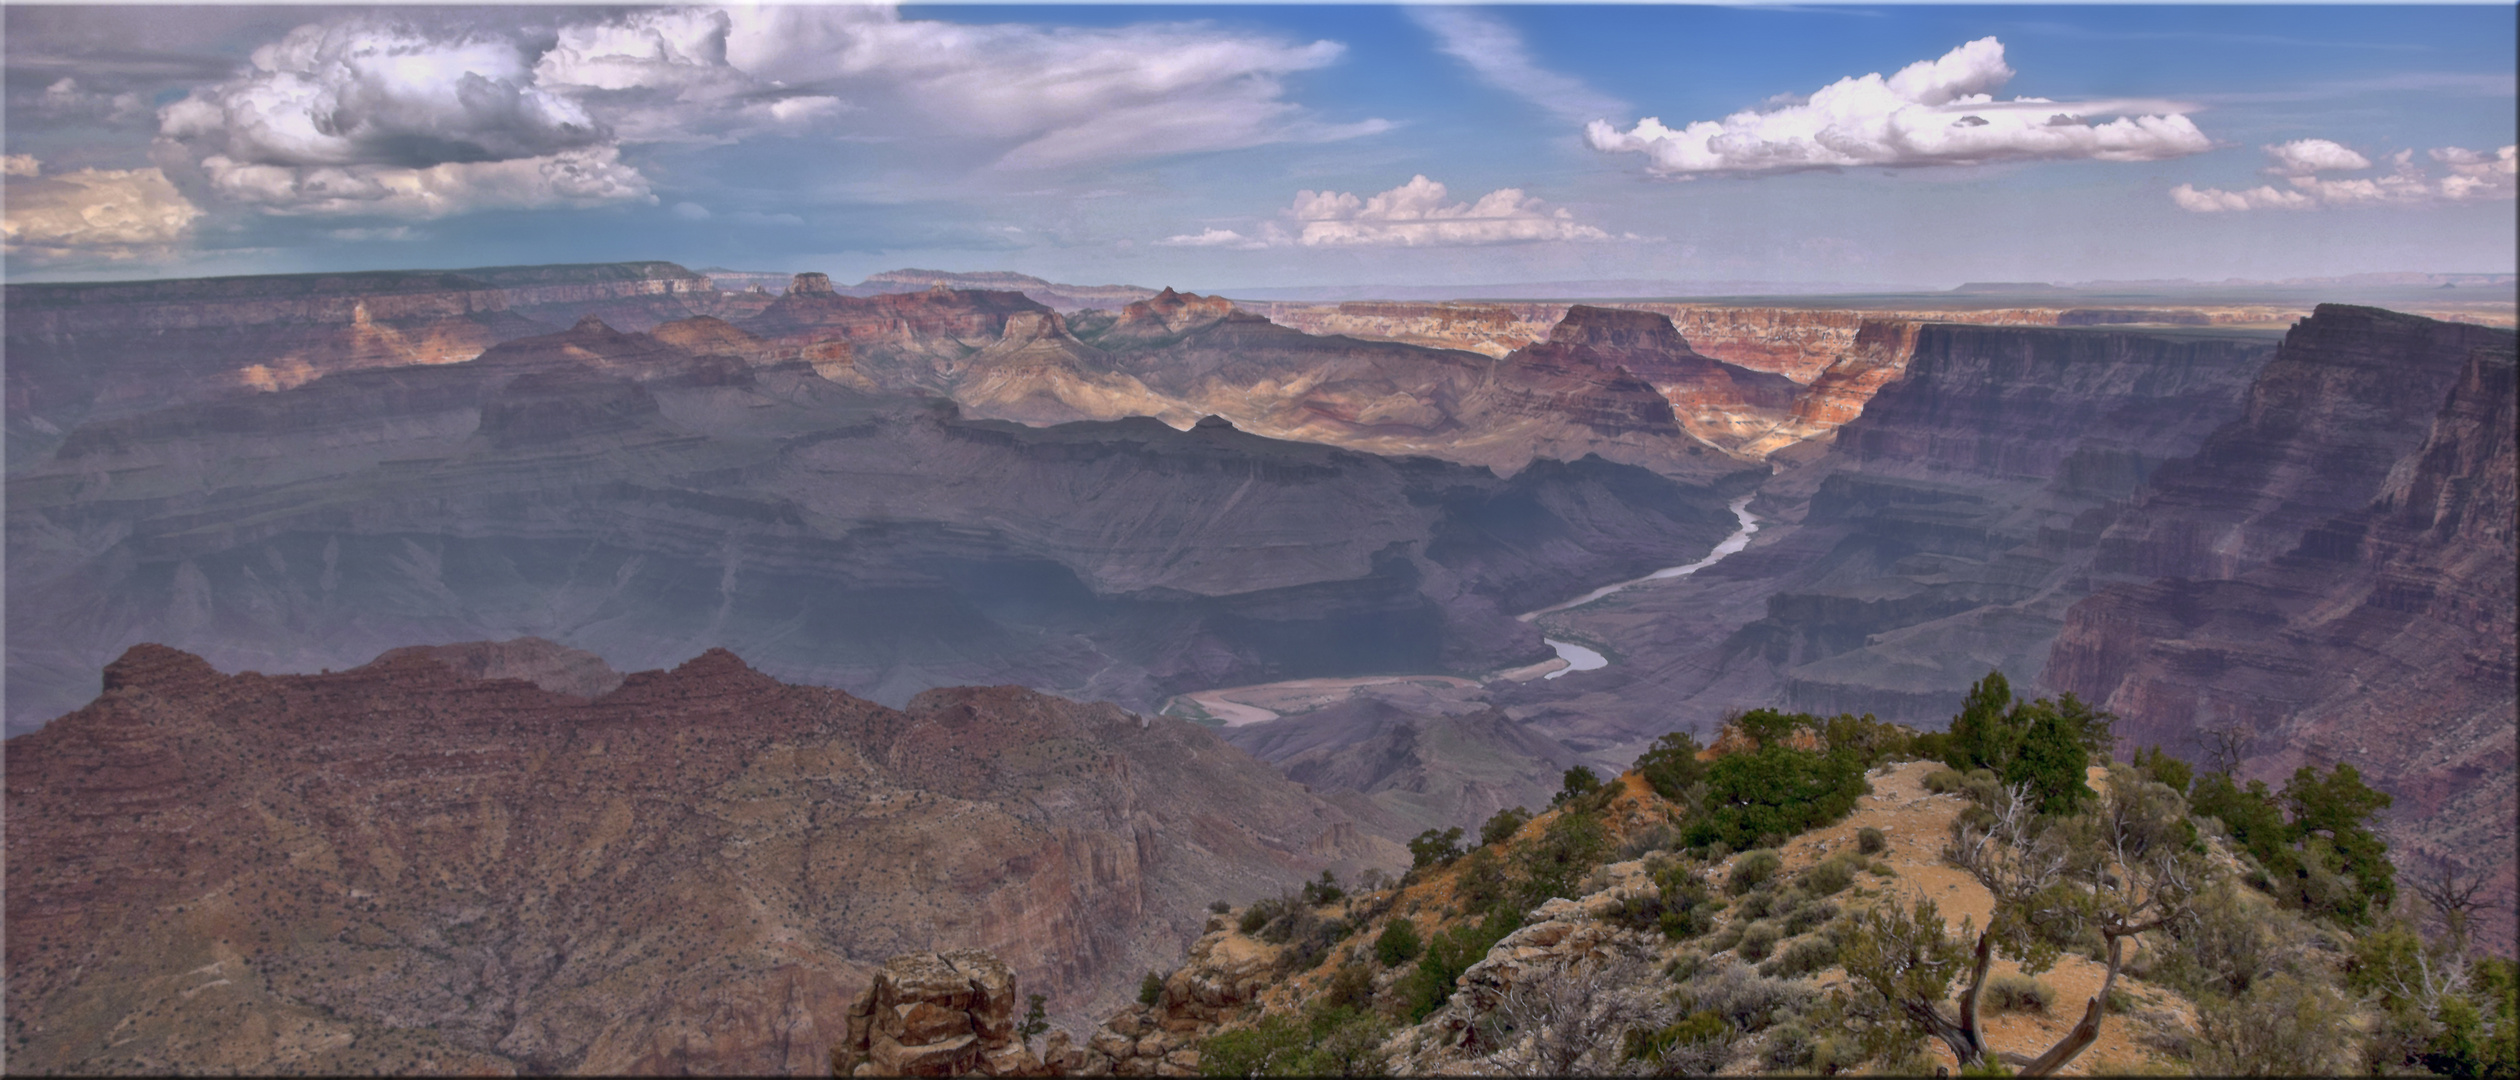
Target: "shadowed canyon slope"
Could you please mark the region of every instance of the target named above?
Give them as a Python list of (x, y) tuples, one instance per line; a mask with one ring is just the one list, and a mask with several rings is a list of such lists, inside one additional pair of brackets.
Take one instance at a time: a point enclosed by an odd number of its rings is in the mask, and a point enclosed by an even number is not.
[[(2513, 900), (2515, 612), (2520, 556), (2514, 538), (2514, 335), (2364, 309), (2332, 308), (2305, 323), (2256, 384), (2247, 416), (2215, 435), (2194, 457), (2164, 468), (2136, 507), (2102, 537), (2099, 565), (2125, 579), (2074, 605), (2042, 679), (2116, 711), (2126, 737), (2203, 755), (2206, 732), (2234, 728), (2247, 735), (2243, 772), (2277, 783), (2299, 766), (2351, 762), (2397, 798), (2401, 854), (2417, 865), (2449, 858), (2488, 873), (2503, 911)], [(2508, 950), (2511, 924), (2491, 919), (2486, 940)]]
[(547, 644), (395, 651), (355, 670), (312, 676), (222, 675), (185, 652), (141, 645), (111, 665), (102, 697), (40, 732), (10, 740), (7, 781), (8, 1029), (14, 1071), (596, 1072), (824, 1073), (848, 998), (893, 953), (946, 946), (992, 949), (1072, 1017), (1116, 1006), (1144, 968), (1169, 964), (1199, 931), (1210, 899), (1249, 900), (1293, 879), (1404, 860), (1395, 844), (1362, 836), (1344, 815), (1196, 726), (1007, 687), (931, 691), (898, 712), (827, 689), (783, 685), (714, 650), (671, 670), (632, 674), (595, 699), (455, 671), (440, 654), (580, 665)]
[(401, 644), (539, 634), (632, 668), (669, 663), (709, 647), (731, 647), (780, 677), (840, 686), (895, 704), (932, 685), (1015, 682), (1147, 708), (1176, 691), (1300, 676), (1419, 670), (1485, 671), (1547, 657), (1536, 632), (1509, 617), (1597, 583), (1699, 556), (1731, 528), (1721, 492), (1594, 459), (1538, 463), (1503, 481), (1486, 470), (1257, 438), (1212, 420), (1184, 433), (1145, 419), (1039, 428), (956, 418), (949, 404), (865, 393), (714, 319), (621, 334), (589, 319), (570, 331), (507, 343), (472, 363), (345, 372), (288, 390), (83, 426), (54, 458), (10, 480), (10, 715), (21, 727), (60, 714), (94, 693), (97, 668), (129, 645), (152, 640), (196, 651), (222, 667), (299, 671), (352, 664)]
[(1626, 664), (1501, 693), (1521, 714), (1595, 744), (1627, 742), (1678, 726), (1707, 730), (1726, 709), (1762, 702), (1825, 713), (1850, 711), (1936, 727), (1970, 683), (1991, 668), (2035, 676), (2068, 606), (2086, 592), (2087, 565), (2101, 529), (2160, 462), (2185, 455), (2233, 416), (2272, 343), (2261, 335), (1933, 325), (1919, 328), (1905, 372), (1884, 383), (1823, 456), (1781, 474), (1751, 507), (1775, 522), (1744, 552), (1688, 579), (1624, 593), (1540, 621), (1623, 652)]

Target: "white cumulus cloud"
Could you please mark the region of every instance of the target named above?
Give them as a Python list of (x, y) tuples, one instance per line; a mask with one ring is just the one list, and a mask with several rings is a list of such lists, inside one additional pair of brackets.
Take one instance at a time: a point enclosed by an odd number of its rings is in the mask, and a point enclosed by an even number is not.
[(2367, 169), (2372, 166), (2371, 161), (2356, 151), (2327, 139), (2303, 139), (2264, 147), (2265, 151), (2273, 161), (2267, 171), (2280, 176), (2308, 175), (2323, 171), (2350, 171)]
[(1841, 79), (1800, 101), (1744, 111), (1675, 129), (1649, 117), (1625, 132), (1600, 119), (1587, 125), (1587, 141), (1599, 152), (1645, 154), (1648, 171), (1660, 176), (1746, 175), (1861, 166), (1907, 167), (2031, 160), (2155, 161), (2196, 153), (2212, 147), (2176, 102), (2138, 100), (2063, 102), (2028, 96), (1997, 102), (1991, 94), (2014, 77), (2000, 41), (1990, 36), (1965, 44), (1934, 60), (1919, 61), (1886, 78), (1878, 73)]
[(902, 169), (1034, 168), (1357, 135), (1388, 128), (1383, 121), (1325, 124), (1286, 97), (1286, 77), (1334, 63), (1345, 49), (1333, 41), (1292, 42), (1190, 23), (1071, 28), (908, 19), (890, 5), (749, 5), (639, 8), (569, 16), (545, 37), (477, 17), (355, 14), (299, 27), (253, 53), (251, 68), (158, 110), (157, 162), (187, 193), (275, 213), (434, 216), (490, 207), (575, 206), (654, 200), (635, 149), (646, 143), (726, 143), (765, 133), (848, 142), (883, 140), (902, 148)]
[(2444, 169), (2437, 175), (2417, 164), (2413, 151), (2401, 151), (2387, 158), (2389, 171), (2371, 176), (2321, 176), (2325, 173), (2368, 171), (2376, 166), (2367, 157), (2328, 140), (2309, 139), (2264, 147), (2273, 162), (2268, 171), (2284, 178), (2286, 186), (2265, 185), (2238, 191), (2180, 185), (2169, 192), (2175, 205), (2193, 212), (2227, 212), (2267, 209), (2297, 210), (2384, 205), (2422, 205), (2513, 198), (2520, 190), (2520, 174), (2515, 173), (2515, 145), (2488, 152), (2452, 147), (2430, 150), (2426, 156)]
[(156, 169), (113, 170), (83, 169), (45, 177), (37, 160), (30, 155), (8, 155), (5, 164), (5, 217), (0, 219), (7, 255), (46, 261), (79, 258), (118, 260), (163, 256), (188, 237), (200, 212)]
[(1498, 189), (1468, 203), (1447, 203), (1447, 187), (1419, 174), (1407, 183), (1370, 197), (1331, 191), (1300, 191), (1288, 213), (1296, 224), (1293, 242), (1307, 246), (1448, 246), (1555, 240), (1598, 241), (1612, 239), (1604, 230), (1576, 222), (1565, 208), (1552, 209), (1517, 188)]

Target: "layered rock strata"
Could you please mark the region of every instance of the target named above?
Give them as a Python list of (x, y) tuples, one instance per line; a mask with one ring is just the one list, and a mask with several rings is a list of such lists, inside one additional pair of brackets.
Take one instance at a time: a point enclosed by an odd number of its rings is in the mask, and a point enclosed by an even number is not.
[[(1195, 726), (1012, 688), (937, 690), (896, 711), (826, 689), (784, 685), (715, 650), (670, 671), (639, 672), (593, 700), (512, 679), (468, 677), (423, 651), (402, 651), (355, 670), (312, 676), (222, 675), (190, 654), (143, 645), (111, 665), (104, 694), (86, 708), (8, 744), (6, 994), (12, 1068), (24, 1071), (828, 1073), (833, 1049), (850, 1043), (849, 1003), (887, 960), (906, 952), (987, 948), (1067, 1017), (1098, 1014), (1201, 933), (1210, 899), (1264, 896), (1318, 873), (1400, 862), (1397, 845), (1358, 836), (1343, 815)], [(895, 1043), (927, 1045), (953, 1018), (904, 1016)], [(994, 1038), (1005, 1011), (991, 1004), (974, 1025), (981, 1042)], [(1333, 832), (1359, 848), (1346, 858), (1316, 853)]]
[[(1510, 714), (1584, 749), (1649, 737), (1678, 725), (1709, 733), (1723, 710), (1759, 702), (1825, 714), (1848, 711), (1936, 727), (1972, 681), (1997, 668), (2026, 684), (2036, 676), (2068, 606), (2088, 591), (2088, 567), (2101, 532), (2161, 462), (2187, 455), (2237, 413), (2273, 342), (2251, 334), (1929, 325), (1916, 330), (1912, 358), (1880, 384), (1861, 414), (1837, 430), (1833, 445), (1779, 476), (1751, 507), (1765, 522), (1751, 549), (1688, 578), (1641, 588), (1539, 620), (1589, 641), (1616, 643), (1625, 662), (1549, 682), (1491, 686), (1492, 696)], [(1883, 352), (1903, 347), (1884, 330)]]
[[(2348, 762), (2396, 799), (2397, 855), (2413, 876), (2453, 863), (2490, 874), (2491, 892), (2507, 911), (2513, 892), (2516, 673), (2514, 502), (2514, 340), (2512, 335), (2360, 308), (2325, 308), (2297, 329), (2257, 384), (2248, 414), (2210, 439), (2195, 457), (2163, 469), (2153, 489), (2100, 541), (2103, 568), (2156, 571), (2157, 579), (2113, 583), (2072, 607), (2041, 679), (2116, 711), (2122, 737), (2201, 757), (2216, 730), (2244, 735), (2244, 774), (2278, 784), (2296, 768)], [(2484, 939), (2507, 950), (2510, 925), (2489, 919)]]
[(10, 485), (9, 716), (23, 728), (91, 697), (100, 666), (140, 640), (193, 648), (220, 665), (270, 671), (347, 666), (401, 644), (539, 635), (633, 668), (668, 663), (715, 644), (737, 648), (779, 676), (842, 686), (896, 705), (930, 686), (1015, 681), (1150, 708), (1175, 692), (1307, 676), (1493, 670), (1546, 658), (1537, 632), (1509, 617), (1600, 582), (1700, 556), (1730, 528), (1723, 492), (1592, 459), (1531, 465), (1508, 481), (1482, 469), (1257, 438), (1214, 420), (1182, 433), (1150, 419), (1034, 428), (957, 418), (949, 405), (855, 390), (856, 364), (776, 358), (787, 345), (702, 321), (626, 335), (590, 320), (569, 331), (504, 344), (474, 363), (341, 373), (295, 389), (87, 426)]
[(493, 344), (572, 323), (591, 314), (634, 330), (689, 315), (719, 313), (721, 295), (706, 278), (669, 263), (625, 263), (441, 271), (400, 271), (106, 283), (7, 285), (8, 448), (11, 467), (42, 458), (72, 426), (173, 405), (285, 389), (333, 372), (469, 360)]

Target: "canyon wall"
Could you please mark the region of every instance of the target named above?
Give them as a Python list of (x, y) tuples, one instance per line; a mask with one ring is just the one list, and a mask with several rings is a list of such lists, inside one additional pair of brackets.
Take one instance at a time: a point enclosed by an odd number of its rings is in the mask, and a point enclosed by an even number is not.
[(626, 335), (589, 320), (567, 332), (507, 343), (472, 363), (342, 372), (293, 389), (88, 425), (10, 483), (9, 718), (23, 729), (92, 697), (101, 665), (139, 641), (186, 647), (223, 667), (289, 672), (352, 664), (396, 645), (534, 634), (599, 654), (618, 666), (658, 666), (716, 645), (735, 648), (780, 677), (840, 686), (897, 705), (930, 686), (1014, 682), (1147, 708), (1182, 690), (1313, 675), (1492, 670), (1546, 658), (1538, 633), (1509, 617), (1600, 582), (1699, 556), (1732, 527), (1722, 491), (1595, 459), (1537, 462), (1506, 480), (1485, 469), (1264, 439), (1209, 420), (1183, 432), (1146, 419), (1036, 427), (959, 418), (945, 402), (874, 394), (826, 376), (857, 369), (693, 351), (761, 341), (707, 322)]
[[(2089, 591), (2087, 570), (2102, 529), (2162, 462), (2187, 455), (2241, 409), (2251, 380), (2273, 350), (2267, 336), (2233, 331), (2110, 330), (1932, 324), (1917, 328), (1900, 371), (1846, 365), (1847, 376), (1881, 379), (1861, 414), (1845, 422), (1824, 452), (1789, 465), (1750, 507), (1767, 522), (1750, 549), (1688, 578), (1641, 588), (1539, 620), (1559, 637), (1611, 647), (1622, 661), (1602, 670), (1496, 690), (1507, 710), (1584, 749), (1630, 745), (1675, 727), (1709, 732), (1724, 710), (1766, 704), (1826, 714), (1847, 711), (1938, 727), (1973, 681), (1998, 668), (2025, 685), (2035, 677), (2071, 603)], [(1892, 337), (1873, 346), (1893, 353), (1904, 346)]]
[(109, 666), (100, 698), (50, 727), (8, 743), (6, 991), (13, 1071), (387, 1074), (504, 1072), (826, 1074), (851, 996), (891, 954), (938, 949), (989, 948), (1072, 1023), (1127, 1000), (1141, 970), (1170, 964), (1203, 927), (1210, 900), (1249, 901), (1317, 873), (1404, 861), (1398, 845), (1359, 834), (1346, 816), (1195, 726), (1009, 688), (934, 690), (896, 711), (831, 690), (780, 684), (716, 649), (671, 670), (635, 673), (591, 700), (512, 679), (464, 676), (423, 650), (403, 650), (351, 671), (306, 676), (223, 675), (188, 653), (140, 645)]
[[(2296, 329), (2253, 388), (2247, 415), (2217, 433), (2192, 457), (2165, 467), (2135, 506), (2102, 536), (2097, 568), (2116, 581), (2073, 606), (2041, 679), (2116, 711), (2124, 739), (2202, 757), (2211, 731), (2242, 736), (2244, 774), (2278, 784), (2296, 768), (2348, 762), (2394, 797), (2400, 863), (2419, 876), (2453, 862), (2491, 874), (2493, 897), (2508, 911), (2514, 892), (2515, 633), (2514, 458), (2514, 335), (2369, 309), (2326, 306)], [(2489, 918), (2485, 941), (2508, 950), (2510, 923)]]

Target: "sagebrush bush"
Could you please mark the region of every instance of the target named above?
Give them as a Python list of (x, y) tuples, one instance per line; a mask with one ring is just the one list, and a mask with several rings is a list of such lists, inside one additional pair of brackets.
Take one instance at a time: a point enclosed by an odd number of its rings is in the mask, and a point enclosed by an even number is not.
[(1800, 978), (1830, 967), (1837, 961), (1837, 946), (1825, 937), (1815, 936), (1792, 941), (1773, 958), (1757, 967), (1759, 975), (1772, 978)]
[(1928, 773), (1922, 780), (1922, 785), (1928, 792), (1936, 794), (1951, 794), (1961, 791), (1964, 785), (1963, 775), (1958, 771), (1947, 768), (1941, 768)]
[(1857, 835), (1859, 853), (1867, 856), (1879, 854), (1885, 850), (1887, 845), (1886, 835), (1879, 828), (1867, 826), (1859, 829)]
[(1766, 958), (1782, 935), (1779, 927), (1771, 921), (1763, 920), (1751, 923), (1745, 930), (1735, 949), (1736, 954), (1745, 961), (1757, 962)]
[(1728, 890), (1735, 895), (1743, 894), (1774, 877), (1782, 867), (1781, 855), (1772, 849), (1747, 852), (1735, 861), (1728, 879)]
[(2015, 974), (1994, 975), (1983, 990), (1983, 998), (1989, 1010), (2048, 1014), (2055, 1001), (2055, 991), (2045, 983), (2032, 977)]
[(1813, 901), (1801, 904), (1785, 917), (1783, 924), (1785, 934), (1789, 936), (1802, 934), (1827, 923), (1838, 915), (1840, 909), (1836, 903), (1828, 901)]
[(1853, 883), (1857, 865), (1861, 865), (1861, 860), (1841, 854), (1830, 857), (1804, 871), (1797, 883), (1806, 893), (1816, 896), (1829, 896), (1845, 890)]

